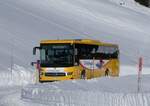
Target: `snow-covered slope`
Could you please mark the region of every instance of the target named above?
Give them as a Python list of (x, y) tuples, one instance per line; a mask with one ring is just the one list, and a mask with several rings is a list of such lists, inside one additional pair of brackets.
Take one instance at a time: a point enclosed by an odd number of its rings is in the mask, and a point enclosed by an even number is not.
[(30, 67), (30, 62), (34, 60), (32, 53), (32, 48), (37, 45), (41, 39), (66, 39), (83, 38), (87, 38), (98, 39), (102, 41), (106, 41), (119, 44), (121, 52), (121, 60), (122, 64), (129, 64), (127, 65), (136, 64), (133, 62), (137, 61), (137, 57), (141, 55), (144, 57), (145, 65), (150, 65), (149, 57), (150, 48), (147, 46), (150, 45), (150, 32), (149, 28), (150, 24), (150, 15), (148, 15), (148, 8), (146, 14), (143, 13), (142, 10), (136, 11), (132, 9), (116, 4), (110, 0), (50, 0), (1, 0), (0, 3), (0, 56), (1, 59), (0, 64), (0, 69), (3, 70), (10, 66), (10, 58), (12, 53), (14, 57), (14, 63), (21, 66)]

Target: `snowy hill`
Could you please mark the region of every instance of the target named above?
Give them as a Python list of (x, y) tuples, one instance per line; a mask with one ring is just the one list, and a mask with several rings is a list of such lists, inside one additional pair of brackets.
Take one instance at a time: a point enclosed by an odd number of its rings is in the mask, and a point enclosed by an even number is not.
[[(1, 36), (0, 43), (0, 59), (1, 57), (0, 66), (0, 70), (6, 70), (10, 65), (10, 56), (13, 50), (14, 59), (14, 63), (18, 65), (26, 67), (30, 67), (30, 62), (35, 60), (32, 55), (32, 48), (39, 44), (40, 39), (58, 39), (56, 38), (62, 39), (87, 38), (98, 39), (102, 41), (108, 41), (106, 42), (116, 43), (120, 45), (121, 55), (121, 63), (123, 64), (132, 65), (136, 63), (134, 63), (140, 55), (144, 57), (145, 65), (150, 65), (150, 58), (149, 54), (150, 50), (148, 46), (150, 43), (150, 32), (149, 28), (150, 24), (150, 17), (148, 9), (143, 8), (148, 11), (145, 13), (143, 13), (142, 10), (135, 11), (135, 8), (131, 9), (124, 6), (121, 6), (112, 2), (112, 0), (75, 0), (77, 1), (69, 0), (36, 0), (0, 0), (0, 32)], [(127, 0), (130, 1), (129, 3), (133, 0)], [(131, 7), (130, 5), (127, 7)]]

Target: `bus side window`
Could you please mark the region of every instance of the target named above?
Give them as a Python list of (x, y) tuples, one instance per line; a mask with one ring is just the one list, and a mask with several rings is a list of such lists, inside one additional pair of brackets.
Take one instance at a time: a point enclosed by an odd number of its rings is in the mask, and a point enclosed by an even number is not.
[(75, 50), (75, 57), (78, 53), (78, 51), (76, 47)]
[(79, 53), (77, 48), (74, 49), (75, 62), (74, 64), (77, 65), (79, 65), (79, 54), (77, 53)]
[(41, 49), (40, 52), (41, 56), (40, 54), (41, 58), (41, 62), (42, 61), (46, 60), (46, 54), (47, 56), (46, 51), (45, 49)]

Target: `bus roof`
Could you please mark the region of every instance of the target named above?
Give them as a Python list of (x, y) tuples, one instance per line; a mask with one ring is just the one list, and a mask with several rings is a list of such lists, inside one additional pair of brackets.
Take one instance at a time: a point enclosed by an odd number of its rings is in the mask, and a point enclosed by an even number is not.
[(117, 46), (118, 48), (118, 45), (116, 44), (107, 43), (101, 42), (97, 40), (85, 39), (65, 39), (61, 40), (41, 40), (40, 44), (55, 44), (64, 43), (77, 44), (84, 44), (95, 45), (99, 45), (112, 46)]

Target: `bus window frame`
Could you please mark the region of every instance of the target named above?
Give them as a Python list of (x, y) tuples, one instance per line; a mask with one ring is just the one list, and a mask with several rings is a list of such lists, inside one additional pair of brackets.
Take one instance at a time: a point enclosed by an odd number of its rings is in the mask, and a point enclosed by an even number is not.
[[(66, 67), (70, 67), (74, 65), (74, 61), (73, 56), (74, 58), (74, 53), (73, 52), (74, 52), (74, 50), (72, 46), (74, 46), (72, 44), (68, 43), (63, 43), (59, 44), (52, 44), (53, 45), (70, 45), (70, 46), (69, 49), (64, 48), (59, 48), (61, 49), (57, 48), (53, 49), (54, 51), (59, 50), (64, 50), (62, 49), (66, 50), (65, 49), (69, 51), (70, 48), (71, 51), (71, 47), (73, 51), (72, 52), (73, 53), (72, 55), (71, 54), (67, 56), (72, 56), (69, 58), (71, 58), (71, 61), (70, 61), (68, 66), (67, 65), (63, 65), (61, 66), (60, 64), (60, 67)], [(42, 44), (40, 45), (41, 49), (41, 50), (45, 49), (45, 56), (45, 60), (41, 61), (41, 67), (55, 67), (59, 67), (59, 64), (58, 66), (55, 64), (54, 63), (55, 66), (50, 65), (49, 63), (49, 66), (46, 62), (47, 58), (46, 60), (46, 56), (48, 56), (48, 54), (46, 52), (48, 52), (48, 47), (49, 45), (52, 45), (50, 44)], [(40, 54), (40, 58), (41, 60), (41, 56), (42, 54)], [(43, 48), (45, 47), (42, 46), (47, 46), (47, 47)], [(65, 57), (67, 58), (66, 55)], [(41, 51), (39, 52), (41, 53)], [(45, 66), (44, 64), (45, 62)], [(48, 62), (48, 61), (47, 60), (47, 62)], [(47, 50), (47, 51), (46, 51), (46, 50)]]

